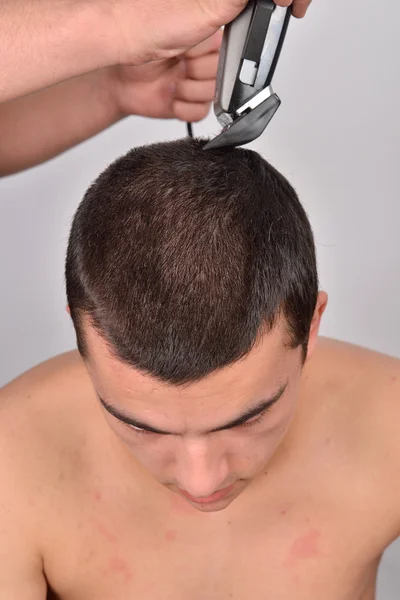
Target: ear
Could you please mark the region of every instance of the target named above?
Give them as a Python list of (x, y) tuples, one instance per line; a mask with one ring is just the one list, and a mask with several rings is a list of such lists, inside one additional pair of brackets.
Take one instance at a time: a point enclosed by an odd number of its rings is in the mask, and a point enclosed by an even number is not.
[(314, 351), (318, 337), (319, 330), (322, 317), (325, 310), (327, 306), (328, 300), (328, 295), (323, 291), (319, 291), (318, 297), (316, 306), (310, 328), (308, 348), (306, 362), (310, 359)]
[(66, 308), (66, 310), (69, 315), (71, 316), (71, 313), (69, 305), (67, 303)]

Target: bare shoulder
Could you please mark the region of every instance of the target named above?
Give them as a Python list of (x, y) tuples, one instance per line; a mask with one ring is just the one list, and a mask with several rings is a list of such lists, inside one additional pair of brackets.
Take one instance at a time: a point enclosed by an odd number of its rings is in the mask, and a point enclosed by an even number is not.
[(59, 478), (60, 471), (68, 472), (68, 464), (72, 459), (76, 464), (81, 450), (85, 443), (87, 411), (93, 410), (93, 403), (89, 402), (93, 393), (89, 377), (77, 352), (69, 352), (39, 364), (15, 379), (0, 390), (0, 450), (3, 466), (7, 463), (13, 474), (13, 485), (19, 483), (21, 502), (27, 503), (26, 510), (29, 510), (29, 497), (36, 498), (35, 502), (51, 502), (52, 483)]
[[(48, 408), (52, 406), (51, 399), (55, 394), (61, 372), (70, 373), (77, 370), (77, 357), (72, 353), (44, 363), (22, 375), (0, 390), (0, 487), (1, 491), (0, 506), (0, 597), (14, 598), (18, 600), (43, 600), (46, 596), (46, 582), (43, 572), (43, 534), (46, 524), (44, 505), (52, 499), (45, 490), (52, 489), (52, 481), (47, 477), (48, 471), (47, 464), (56, 453), (50, 451), (52, 442), (49, 438), (50, 424), (55, 414)], [(57, 430), (57, 419), (54, 424)]]
[[(367, 407), (369, 411), (376, 405), (382, 407), (386, 399), (387, 409), (395, 410), (397, 405), (390, 400), (398, 398), (400, 386), (400, 359), (380, 352), (349, 343), (328, 338), (319, 337), (314, 353), (304, 369), (304, 376), (305, 382), (310, 381), (312, 388), (326, 394), (332, 393), (339, 402), (351, 397), (352, 401), (348, 407), (350, 411), (354, 407), (360, 408), (357, 403), (358, 399), (362, 402), (362, 406)], [(398, 407), (400, 411), (400, 402)]]
[(38, 395), (44, 397), (51, 387), (55, 382), (57, 386), (61, 377), (73, 375), (74, 379), (78, 376), (85, 376), (85, 371), (83, 363), (77, 351), (70, 351), (57, 356), (38, 364), (22, 374), (0, 389), (0, 410), (7, 410), (11, 404), (16, 403), (26, 402), (32, 399), (36, 400)]
[[(313, 369), (318, 363), (318, 368), (323, 368), (324, 373), (330, 372), (329, 365), (333, 365), (336, 373), (341, 376), (356, 381), (354, 375), (363, 372), (364, 376), (376, 377), (378, 381), (382, 381), (382, 377), (389, 376), (389, 380), (391, 384), (395, 383), (400, 374), (400, 359), (383, 353), (350, 343), (325, 337), (319, 337), (314, 354), (310, 363), (313, 363)], [(366, 368), (371, 370), (366, 373)]]
[(305, 372), (320, 396), (328, 400), (329, 410), (329, 418), (333, 424), (348, 465), (353, 464), (356, 473), (360, 475), (365, 500), (374, 498), (374, 506), (385, 511), (388, 519), (388, 526), (395, 539), (400, 532), (400, 359), (355, 345), (326, 338), (320, 338), (313, 356), (306, 367)]
[(36, 366), (21, 375), (2, 388), (0, 392), (0, 439), (17, 453), (26, 457), (28, 447), (32, 456), (32, 449), (41, 445), (39, 438), (48, 439), (50, 421), (55, 429), (59, 427), (60, 418), (54, 418), (57, 413), (61, 416), (63, 401), (67, 401), (71, 389), (80, 373), (79, 359), (76, 353), (72, 352), (55, 357)]
[(29, 473), (34, 466), (43, 464), (41, 457), (45, 449), (49, 449), (55, 438), (62, 440), (61, 430), (65, 428), (65, 420), (68, 412), (64, 407), (71, 401), (72, 391), (79, 389), (81, 381), (83, 386), (88, 385), (86, 381), (87, 377), (80, 359), (76, 352), (69, 352), (39, 364), (21, 375), (9, 383), (0, 390), (0, 449), (3, 457), (7, 456), (18, 468), (18, 472), (23, 473), (23, 480), (29, 479)]
[(310, 377), (317, 388), (335, 396), (339, 404), (343, 403), (346, 409), (346, 413), (354, 411), (358, 414), (359, 421), (367, 427), (373, 426), (373, 430), (379, 434), (381, 428), (393, 424), (393, 419), (400, 418), (400, 359), (369, 349), (349, 343), (327, 338), (319, 338), (314, 355), (305, 369), (305, 375)]
[[(77, 351), (70, 351), (47, 360), (33, 367), (10, 382), (0, 390), (0, 410), (2, 415), (12, 419), (18, 414), (18, 420), (24, 419), (24, 415), (31, 420), (37, 416), (37, 411), (45, 406), (50, 413), (53, 406), (58, 411), (64, 401), (68, 402), (71, 397), (83, 393), (87, 393), (90, 389), (90, 381), (82, 359)], [(45, 414), (41, 414), (42, 419)]]
[(53, 466), (56, 470), (59, 466), (51, 461), (57, 461), (60, 454), (66, 455), (69, 449), (79, 446), (79, 441), (85, 434), (85, 418), (87, 411), (93, 410), (93, 403), (89, 401), (93, 395), (93, 389), (83, 362), (76, 351), (72, 351), (43, 362), (13, 380), (0, 391), (0, 443), (4, 446), (3, 451), (11, 454), (14, 461), (20, 461), (21, 472), (33, 470), (37, 467), (42, 469)]

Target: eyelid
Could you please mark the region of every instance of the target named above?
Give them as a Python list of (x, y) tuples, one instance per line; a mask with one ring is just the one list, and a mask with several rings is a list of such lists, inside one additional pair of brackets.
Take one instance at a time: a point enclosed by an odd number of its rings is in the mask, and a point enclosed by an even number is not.
[(146, 430), (142, 428), (137, 427), (131, 424), (128, 424), (132, 430), (133, 429), (134, 431), (141, 432), (146, 432)]
[(138, 434), (149, 434), (158, 435), (153, 432), (149, 431), (145, 429), (139, 428), (129, 423), (123, 422), (125, 421), (120, 421), (120, 422), (131, 430)]
[[(241, 424), (231, 428), (232, 429), (238, 429), (248, 427), (255, 425), (272, 409), (275, 404), (268, 406), (260, 413), (249, 420)], [(145, 429), (139, 428), (131, 424), (121, 421), (125, 425), (136, 433), (140, 435), (161, 435), (156, 432), (150, 431)]]
[(250, 427), (254, 425), (260, 421), (265, 415), (267, 413), (272, 409), (272, 406), (268, 406), (270, 407), (267, 407), (260, 413), (256, 416), (242, 424), (238, 427)]
[[(237, 426), (232, 428), (233, 429), (246, 427), (250, 427), (258, 423), (264, 416), (267, 413), (271, 410), (272, 406), (270, 406), (265, 408), (262, 412), (257, 415), (250, 420)], [(142, 435), (142, 434), (147, 435), (161, 435), (154, 432), (148, 431), (149, 430), (139, 428), (130, 424), (125, 423), (128, 427), (136, 433)]]

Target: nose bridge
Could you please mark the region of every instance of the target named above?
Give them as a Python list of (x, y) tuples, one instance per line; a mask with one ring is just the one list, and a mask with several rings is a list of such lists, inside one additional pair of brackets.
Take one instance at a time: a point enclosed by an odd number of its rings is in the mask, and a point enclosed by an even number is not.
[(210, 495), (226, 483), (229, 472), (227, 457), (217, 438), (212, 439), (212, 436), (188, 437), (181, 439), (181, 447), (178, 452), (176, 460), (177, 470), (177, 482), (180, 487), (196, 497), (206, 496)]

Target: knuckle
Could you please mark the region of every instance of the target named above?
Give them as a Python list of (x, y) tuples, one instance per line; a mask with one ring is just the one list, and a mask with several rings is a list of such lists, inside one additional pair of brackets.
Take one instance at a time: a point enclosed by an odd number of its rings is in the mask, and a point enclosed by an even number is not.
[(215, 81), (186, 81), (178, 84), (176, 91), (176, 98), (189, 102), (197, 103), (209, 102), (213, 101), (215, 94)]
[(196, 122), (201, 120), (205, 118), (209, 112), (211, 104), (212, 103), (205, 103), (200, 106), (194, 111), (194, 116), (193, 121)]
[(176, 101), (174, 104), (174, 114), (179, 120), (192, 122), (196, 122), (200, 121), (206, 117), (210, 109), (211, 103), (201, 103), (196, 104), (180, 101)]

